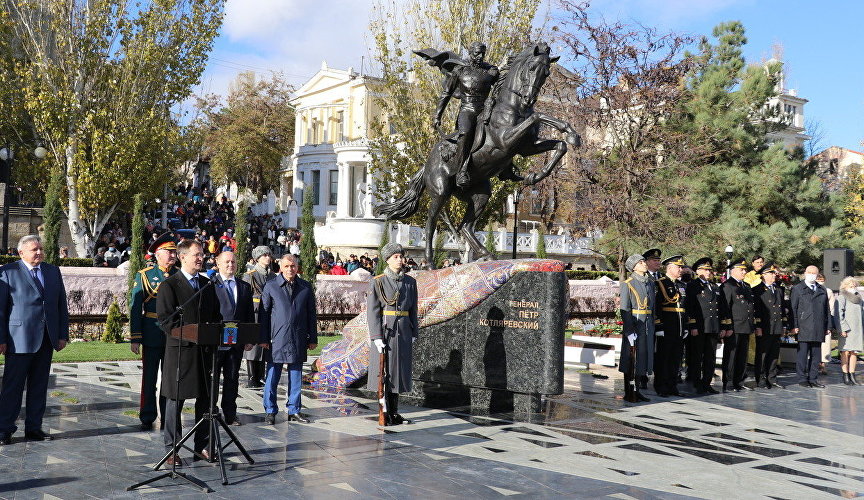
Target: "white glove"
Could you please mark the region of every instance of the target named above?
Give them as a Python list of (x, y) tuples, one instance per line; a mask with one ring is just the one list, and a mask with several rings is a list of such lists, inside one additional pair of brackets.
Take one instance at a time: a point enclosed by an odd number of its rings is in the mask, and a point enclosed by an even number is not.
[(630, 345), (633, 346), (635, 345), (635, 342), (637, 338), (637, 334), (633, 333), (632, 333), (627, 336)]
[(383, 353), (385, 348), (385, 344), (382, 339), (375, 339), (373, 342), (379, 354)]
[(655, 337), (663, 337), (665, 334), (665, 332), (661, 330), (662, 331), (655, 331)]

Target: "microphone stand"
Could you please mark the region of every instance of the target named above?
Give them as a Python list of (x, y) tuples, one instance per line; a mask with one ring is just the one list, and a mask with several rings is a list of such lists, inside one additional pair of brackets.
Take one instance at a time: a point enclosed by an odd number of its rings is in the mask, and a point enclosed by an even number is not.
[[(209, 493), (213, 491), (202, 481), (186, 473), (177, 471), (177, 465), (176, 454), (198, 425), (198, 424), (178, 442), (176, 429), (173, 433), (172, 449), (155, 465), (154, 470), (158, 470), (173, 454), (176, 458), (172, 462), (171, 470), (163, 474), (132, 485), (126, 488), (126, 491), (130, 491), (165, 478), (181, 479), (199, 488), (205, 493)], [(212, 280), (203, 286), (199, 286), (198, 290), (182, 304), (177, 307), (174, 312), (160, 322), (160, 326), (164, 328), (171, 324), (174, 318), (178, 318), (180, 324), (177, 351), (177, 360), (175, 384), (175, 395), (179, 396), (180, 388), (182, 347), (184, 326), (183, 316), (185, 307), (198, 298), (203, 291), (212, 285)], [(176, 423), (180, 422), (182, 408), (176, 404)]]

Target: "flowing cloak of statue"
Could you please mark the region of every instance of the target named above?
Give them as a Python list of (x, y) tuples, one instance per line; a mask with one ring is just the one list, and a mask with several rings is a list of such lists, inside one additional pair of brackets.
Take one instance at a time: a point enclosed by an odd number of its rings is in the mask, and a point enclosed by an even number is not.
[[(410, 274), (417, 280), (419, 334), (422, 338), (424, 327), (444, 322), (476, 306), (519, 272), (562, 272), (565, 266), (561, 261), (534, 259), (521, 259), (470, 263), (438, 270), (414, 272)], [(370, 345), (365, 305), (362, 312), (348, 323), (342, 331), (343, 339), (331, 343), (325, 347), (316, 363), (317, 372), (311, 381), (315, 385), (342, 388), (350, 386), (366, 375), (368, 366)]]

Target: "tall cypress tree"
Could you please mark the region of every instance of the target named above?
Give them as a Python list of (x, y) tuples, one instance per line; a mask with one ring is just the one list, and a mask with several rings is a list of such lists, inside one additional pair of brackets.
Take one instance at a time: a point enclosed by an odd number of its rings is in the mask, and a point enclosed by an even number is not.
[(313, 194), (310, 184), (304, 187), (304, 192), (301, 221), (300, 267), (303, 276), (315, 289), (317, 269), (316, 262), (318, 251), (314, 236), (315, 219), (313, 213)]
[(234, 227), (234, 236), (236, 243), (236, 249), (235, 253), (237, 264), (234, 276), (241, 277), (245, 274), (246, 268), (246, 263), (248, 259), (248, 239), (249, 227), (247, 217), (249, 209), (248, 202), (244, 200), (239, 203), (235, 214)]
[(131, 230), (130, 254), (128, 274), (128, 288), (130, 292), (133, 287), (136, 274), (145, 267), (144, 254), (144, 228), (145, 224), (144, 217), (144, 209), (143, 194), (137, 193), (134, 198), (133, 216)]
[(545, 241), (545, 230), (541, 224), (537, 234), (537, 240), (535, 250), (535, 254), (536, 258), (541, 259), (547, 258), (546, 248)]
[(490, 254), (493, 258), (498, 256), (497, 255), (495, 247), (494, 234), (491, 224), (487, 225), (487, 231), (485, 244), (485, 248)]
[(63, 194), (63, 184), (64, 182), (62, 170), (56, 167), (52, 172), (45, 200), (43, 215), (44, 241), (44, 260), (51, 264), (59, 265), (59, 242), (60, 230), (63, 217), (63, 213), (60, 199)]

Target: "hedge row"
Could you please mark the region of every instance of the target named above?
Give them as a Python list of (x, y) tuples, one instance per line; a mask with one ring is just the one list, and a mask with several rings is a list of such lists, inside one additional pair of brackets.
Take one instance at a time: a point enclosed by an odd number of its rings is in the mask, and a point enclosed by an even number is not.
[[(76, 267), (92, 267), (93, 261), (89, 258), (63, 258), (59, 259), (59, 266)], [(5, 264), (19, 260), (19, 256), (0, 255), (0, 265)]]
[(569, 280), (593, 280), (598, 279), (604, 276), (614, 280), (618, 280), (618, 273), (610, 271), (574, 270), (566, 270), (566, 275)]

